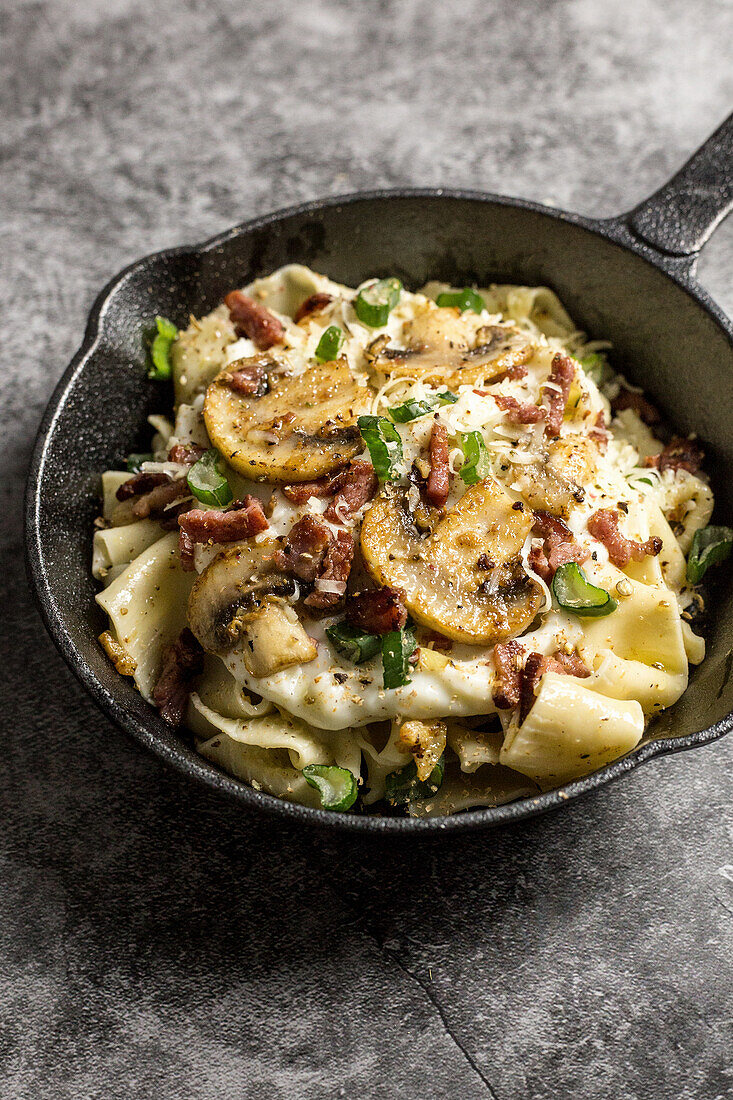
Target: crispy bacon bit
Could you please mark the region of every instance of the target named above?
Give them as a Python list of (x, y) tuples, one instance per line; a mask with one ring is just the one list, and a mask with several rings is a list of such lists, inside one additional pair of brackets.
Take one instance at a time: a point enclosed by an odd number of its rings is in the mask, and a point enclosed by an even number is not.
[(193, 509), (178, 517), (178, 524), (192, 542), (228, 543), (251, 537), (267, 529), (269, 525), (259, 499), (248, 494), (241, 500), (233, 502), (228, 511)]
[(225, 385), (234, 392), (242, 395), (260, 397), (266, 393), (268, 388), (267, 374), (263, 365), (258, 363), (237, 370), (230, 373), (223, 379)]
[[(548, 436), (555, 437), (559, 435), (569, 392), (576, 373), (575, 366), (571, 358), (559, 352), (554, 355), (551, 365), (551, 372), (548, 379), (551, 386), (543, 386), (541, 392), (547, 406), (547, 422), (545, 431)], [(560, 387), (559, 391), (555, 389), (555, 385)]]
[(304, 581), (314, 581), (319, 574), (327, 551), (332, 541), (331, 529), (318, 517), (308, 513), (293, 525), (284, 543), (283, 548), (273, 555), (273, 564), (282, 571), (290, 573)]
[(180, 444), (176, 444), (169, 450), (168, 457), (168, 461), (191, 466), (201, 459), (206, 452), (205, 448), (192, 444), (188, 445)]
[(577, 544), (572, 533), (563, 520), (544, 511), (536, 511), (534, 515), (533, 529), (543, 540), (543, 547), (533, 546), (528, 557), (529, 565), (547, 584), (551, 583), (557, 568), (570, 562), (582, 563), (588, 556), (588, 551)]
[(622, 387), (617, 395), (611, 402), (611, 407), (614, 414), (627, 409), (633, 410), (645, 424), (650, 425), (659, 424), (662, 418), (657, 408), (640, 393)]
[(514, 364), (499, 374), (494, 376), (490, 380), (490, 385), (498, 384), (506, 380), (517, 380), (526, 377), (528, 373), (528, 368), (521, 364)]
[(426, 647), (439, 652), (448, 652), (452, 647), (452, 640), (444, 635), (434, 630), (430, 629), (425, 631), (426, 639)]
[(554, 652), (549, 660), (551, 664), (550, 670), (559, 672), (579, 678), (586, 678), (590, 676), (591, 672), (587, 667), (579, 654), (576, 650), (569, 654), (559, 649)]
[(315, 582), (315, 589), (304, 601), (305, 605), (318, 609), (326, 609), (340, 602), (344, 595), (355, 551), (354, 539), (348, 532), (340, 530), (330, 542), (323, 561), (323, 568)]
[(298, 308), (294, 316), (294, 321), (298, 323), (311, 313), (319, 311), (323, 309), (333, 301), (333, 296), (327, 293), (319, 292), (321, 293), (315, 293), (306, 299)]
[(172, 518), (172, 509), (169, 507), (182, 498), (190, 494), (186, 478), (170, 479), (166, 477), (165, 482), (157, 484), (154, 488), (140, 496), (133, 505), (132, 514), (137, 519), (152, 518), (150, 519), (164, 520)]
[(169, 477), (166, 473), (158, 472), (147, 472), (141, 471), (122, 483), (116, 491), (116, 499), (122, 502), (135, 496), (149, 493), (152, 489), (169, 481)]
[(604, 411), (600, 410), (595, 417), (594, 426), (589, 430), (588, 434), (600, 447), (605, 448), (610, 440), (610, 434), (607, 428)]
[(195, 567), (195, 543), (187, 531), (181, 527), (179, 530), (179, 540), (178, 544), (180, 564), (183, 571), (188, 572), (193, 571)]
[(498, 407), (507, 414), (507, 418), (510, 422), (522, 424), (536, 423), (545, 418), (546, 410), (536, 405), (526, 402), (521, 402), (511, 396), (495, 394), (494, 399)]
[(407, 612), (404, 601), (405, 595), (404, 589), (386, 586), (381, 588), (362, 592), (351, 597), (347, 603), (346, 618), (349, 623), (369, 633), (382, 634), (404, 628), (407, 618)]
[(591, 673), (587, 668), (577, 652), (569, 655), (557, 649), (552, 656), (548, 657), (536, 652), (530, 653), (526, 660), (521, 676), (519, 699), (520, 708), (519, 721), (520, 725), (524, 722), (535, 700), (537, 688), (542, 677), (547, 672), (553, 672), (583, 678), (590, 677)]
[(283, 342), (284, 326), (275, 316), (260, 303), (237, 289), (226, 295), (225, 300), (237, 336), (250, 338), (259, 350), (266, 350), (275, 345)]
[(296, 504), (302, 504), (312, 497), (323, 499), (334, 495), (343, 484), (347, 471), (343, 469), (313, 481), (307, 481), (285, 485), (282, 490), (286, 499)]
[(619, 568), (623, 568), (632, 560), (639, 562), (648, 556), (657, 556), (662, 548), (662, 538), (653, 535), (643, 543), (626, 537), (618, 528), (619, 514), (617, 510), (603, 509), (591, 514), (586, 526), (590, 534), (601, 542), (608, 549), (610, 560)]
[(684, 438), (675, 436), (663, 449), (659, 455), (646, 457), (646, 466), (658, 468), (661, 473), (669, 469), (674, 472), (683, 469), (692, 474), (696, 474), (700, 470), (704, 457), (704, 452), (696, 440), (691, 438)]
[(343, 478), (337, 489), (336, 495), (324, 513), (325, 518), (331, 522), (336, 523), (343, 522), (348, 519), (368, 501), (372, 499), (378, 489), (378, 480), (373, 466), (369, 463), (359, 460), (351, 461), (349, 466), (343, 473)]
[(496, 677), (492, 690), (492, 696), (495, 706), (499, 709), (511, 709), (519, 704), (522, 676), (522, 662), (525, 652), (524, 647), (514, 640), (506, 643), (499, 643), (494, 647), (493, 660), (496, 671)]
[(448, 498), (450, 477), (450, 467), (447, 426), (436, 420), (432, 428), (429, 446), (430, 471), (425, 488), (425, 495), (428, 503), (437, 508), (443, 508)]
[(163, 720), (175, 728), (181, 726), (184, 722), (188, 698), (190, 694), (194, 678), (204, 670), (203, 650), (196, 638), (188, 628), (184, 628), (176, 642), (164, 650), (162, 669), (160, 675), (153, 691), (153, 698)]

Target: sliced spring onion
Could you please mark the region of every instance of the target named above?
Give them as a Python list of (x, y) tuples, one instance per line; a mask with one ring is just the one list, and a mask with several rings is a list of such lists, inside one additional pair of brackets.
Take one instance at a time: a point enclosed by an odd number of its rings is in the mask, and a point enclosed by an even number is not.
[(400, 405), (392, 407), (388, 410), (393, 421), (399, 423), (407, 423), (429, 413), (436, 407), (454, 403), (458, 400), (457, 396), (448, 391), (444, 391), (439, 394), (422, 399), (411, 399)]
[(444, 775), (444, 756), (441, 757), (426, 780), (420, 781), (417, 776), (416, 763), (412, 761), (404, 767), (387, 775), (385, 782), (385, 796), (392, 806), (408, 804), (412, 802), (429, 798), (435, 795), (442, 784)]
[(605, 358), (602, 354), (596, 352), (583, 357), (580, 362), (586, 374), (597, 386), (602, 384), (610, 374), (610, 369)]
[(473, 431), (462, 435), (461, 442), (465, 460), (460, 470), (460, 475), (465, 484), (471, 485), (480, 481), (490, 474), (490, 460), (481, 431)]
[(337, 326), (329, 326), (323, 333), (315, 350), (315, 358), (321, 362), (330, 362), (336, 359), (345, 341), (345, 333)]
[(410, 667), (410, 659), (416, 648), (416, 637), (412, 628), (408, 626), (403, 629), (389, 632), (381, 636), (381, 643), (383, 674), (383, 685), (385, 689), (393, 689), (410, 683), (409, 671)]
[(469, 287), (465, 287), (461, 290), (456, 292), (444, 292), (439, 295), (436, 300), (436, 304), (440, 307), (458, 307), (461, 312), (469, 310), (478, 313), (482, 312), (486, 307), (485, 301), (476, 291)]
[(326, 633), (331, 643), (337, 651), (355, 664), (359, 664), (375, 656), (381, 649), (381, 639), (379, 635), (365, 633), (358, 628), (342, 621), (327, 628)]
[(344, 768), (336, 766), (311, 764), (304, 767), (302, 773), (308, 784), (320, 792), (322, 808), (329, 810), (345, 811), (351, 808), (357, 797), (357, 782), (352, 772)]
[(127, 456), (126, 463), (127, 471), (133, 474), (139, 473), (143, 463), (153, 461), (153, 453), (132, 453)]
[(615, 611), (618, 605), (615, 599), (605, 590), (592, 584), (578, 565), (573, 562), (559, 566), (555, 573), (552, 583), (552, 591), (561, 608), (578, 616), (595, 617), (605, 616)]
[(402, 443), (399, 434), (391, 421), (385, 418), (372, 415), (363, 415), (358, 418), (357, 423), (369, 451), (373, 466), (378, 477), (382, 481), (390, 480), (397, 476), (394, 466), (402, 460)]
[(172, 369), (170, 359), (170, 349), (178, 334), (176, 326), (169, 320), (161, 316), (155, 316), (157, 332), (152, 342), (150, 350), (152, 365), (148, 372), (148, 378), (158, 381), (164, 381), (170, 379)]
[(399, 301), (402, 289), (402, 284), (398, 278), (387, 278), (370, 283), (359, 291), (354, 303), (355, 312), (360, 321), (370, 327), (381, 327), (386, 324), (390, 313)]
[(696, 531), (694, 535), (687, 565), (687, 580), (692, 584), (698, 584), (709, 567), (725, 560), (730, 556), (733, 545), (733, 529), (725, 526), (708, 526)]
[(232, 501), (232, 491), (226, 478), (219, 468), (221, 457), (217, 449), (211, 448), (191, 468), (188, 474), (187, 483), (191, 492), (200, 502), (212, 505), (224, 505)]

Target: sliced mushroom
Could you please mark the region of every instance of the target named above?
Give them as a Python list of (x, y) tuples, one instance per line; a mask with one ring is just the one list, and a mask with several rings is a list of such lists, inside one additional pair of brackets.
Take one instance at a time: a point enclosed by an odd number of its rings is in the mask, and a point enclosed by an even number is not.
[[(358, 416), (369, 410), (372, 394), (352, 375), (345, 357), (333, 362), (311, 364), (298, 373), (268, 354), (235, 361), (222, 371), (208, 388), (204, 408), (204, 417), (210, 438), (232, 467), (252, 480), (296, 482), (316, 479), (342, 466), (364, 448), (356, 422)], [(236, 392), (228, 383), (228, 375), (253, 367), (265, 371), (266, 384), (261, 395)]]
[(199, 320), (192, 320), (188, 328), (180, 332), (171, 349), (171, 358), (176, 404), (190, 403), (194, 396), (203, 392), (214, 377), (224, 365), (226, 358), (226, 348), (237, 339), (226, 305), (221, 305), (211, 313)]
[(542, 601), (541, 589), (525, 572), (520, 552), (532, 526), (530, 514), (513, 509), (509, 495), (491, 478), (470, 487), (457, 504), (426, 536), (419, 532), (409, 507), (409, 488), (385, 488), (363, 520), (360, 545), (368, 571), (381, 584), (404, 588), (406, 605), (416, 620), (455, 640), (475, 644), (490, 644), (515, 636), (531, 623)]
[(205, 650), (221, 655), (241, 647), (245, 665), (251, 676), (264, 677), (292, 665), (308, 662), (316, 657), (317, 651), (287, 599), (296, 594), (296, 581), (272, 570), (272, 556), (277, 546), (275, 539), (258, 544), (236, 544), (219, 554), (195, 582), (189, 598), (188, 617), (190, 628)]
[(520, 492), (524, 500), (531, 508), (566, 518), (573, 507), (584, 500), (585, 492), (581, 485), (592, 480), (596, 471), (597, 449), (594, 443), (586, 437), (572, 435), (551, 443), (546, 453), (531, 463), (512, 461), (510, 478), (513, 488)]
[(400, 742), (408, 747), (414, 758), (418, 779), (422, 781), (429, 777), (445, 750), (447, 733), (447, 726), (442, 721), (427, 722), (415, 720), (411, 720), (403, 723), (400, 728)]
[(513, 326), (478, 326), (476, 314), (459, 313), (458, 309), (429, 306), (406, 326), (407, 345), (403, 348), (389, 348), (387, 336), (379, 337), (370, 347), (368, 355), (374, 368), (389, 377), (416, 377), (425, 382), (452, 387), (486, 381), (516, 366), (524, 364), (532, 354), (533, 346), (528, 336)]

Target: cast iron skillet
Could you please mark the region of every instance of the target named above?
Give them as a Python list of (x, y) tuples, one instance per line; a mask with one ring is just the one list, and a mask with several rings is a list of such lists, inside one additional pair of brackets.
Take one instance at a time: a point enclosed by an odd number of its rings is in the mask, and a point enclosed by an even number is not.
[(733, 706), (733, 569), (719, 578), (708, 631), (708, 655), (679, 702), (659, 717), (647, 739), (630, 755), (558, 790), (503, 806), (430, 821), (335, 814), (296, 806), (258, 792), (218, 771), (168, 728), (126, 680), (116, 673), (95, 641), (106, 621), (95, 601), (90, 566), (92, 522), (98, 507), (99, 473), (130, 451), (146, 449), (145, 416), (164, 409), (171, 396), (145, 379), (142, 350), (144, 332), (158, 312), (185, 326), (189, 313), (206, 314), (232, 288), (294, 260), (353, 286), (367, 276), (398, 275), (412, 289), (432, 278), (458, 283), (511, 282), (552, 287), (585, 331), (613, 341), (615, 362), (658, 403), (678, 430), (698, 432), (705, 443), (716, 496), (718, 522), (730, 522), (733, 511), (733, 326), (694, 279), (698, 250), (733, 205), (733, 119), (732, 115), (667, 185), (628, 214), (607, 220), (594, 220), (510, 198), (471, 192), (414, 189), (356, 194), (307, 203), (240, 225), (200, 246), (165, 250), (134, 263), (109, 283), (93, 306), (82, 346), (58, 384), (40, 426), (29, 474), (26, 505), (27, 564), (46, 626), (66, 662), (106, 714), (157, 755), (191, 777), (254, 808), (302, 822), (366, 833), (429, 833), (462, 831), (514, 821), (549, 809), (620, 776), (652, 757), (710, 742), (731, 730)]

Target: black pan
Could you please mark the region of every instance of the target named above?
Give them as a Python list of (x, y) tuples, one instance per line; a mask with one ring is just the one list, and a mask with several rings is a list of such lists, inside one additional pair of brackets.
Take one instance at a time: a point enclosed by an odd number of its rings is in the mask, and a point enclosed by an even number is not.
[(244, 806), (334, 828), (373, 833), (453, 832), (517, 820), (566, 803), (656, 756), (710, 742), (733, 726), (733, 570), (721, 570), (708, 627), (708, 656), (678, 703), (660, 716), (639, 748), (624, 758), (559, 790), (501, 807), (429, 821), (333, 814), (292, 805), (261, 793), (221, 773), (178, 738), (109, 663), (95, 640), (105, 624), (90, 573), (91, 524), (98, 509), (99, 473), (143, 445), (146, 415), (164, 409), (169, 396), (144, 378), (143, 334), (157, 312), (185, 326), (190, 312), (200, 316), (214, 307), (227, 291), (288, 262), (298, 261), (352, 286), (369, 275), (399, 275), (410, 289), (436, 278), (455, 283), (512, 282), (553, 287), (575, 320), (590, 334), (613, 341), (615, 364), (649, 393), (679, 430), (698, 433), (706, 445), (720, 522), (730, 522), (733, 511), (733, 326), (694, 279), (698, 251), (733, 203), (733, 115), (665, 187), (628, 214), (608, 220), (595, 220), (500, 196), (447, 190), (405, 190), (357, 194), (309, 203), (248, 222), (200, 246), (171, 249), (142, 259), (111, 280), (93, 307), (82, 346), (58, 384), (40, 426), (29, 474), (26, 510), (28, 568), (46, 626), (65, 660), (104, 712), (152, 751), (188, 776), (239, 800)]

